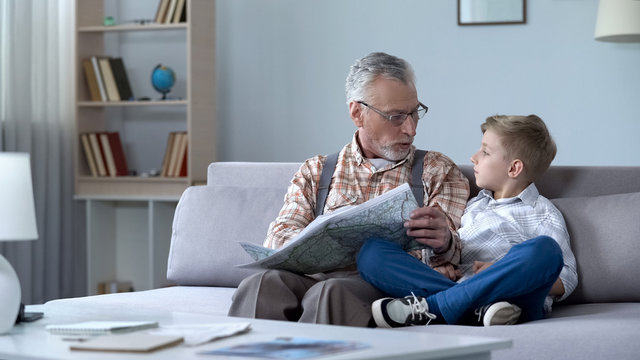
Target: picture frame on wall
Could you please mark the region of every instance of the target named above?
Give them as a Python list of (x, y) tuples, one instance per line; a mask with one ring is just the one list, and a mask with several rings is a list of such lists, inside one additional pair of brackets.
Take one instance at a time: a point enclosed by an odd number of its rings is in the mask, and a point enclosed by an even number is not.
[(526, 0), (457, 0), (457, 15), (458, 25), (464, 26), (469, 25), (497, 25), (522, 24), (526, 24)]

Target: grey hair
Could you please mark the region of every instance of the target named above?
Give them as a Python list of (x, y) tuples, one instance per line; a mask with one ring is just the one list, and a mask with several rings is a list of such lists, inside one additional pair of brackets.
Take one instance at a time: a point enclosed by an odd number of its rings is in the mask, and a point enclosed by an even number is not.
[(369, 101), (368, 96), (368, 91), (372, 82), (379, 76), (400, 81), (405, 84), (410, 84), (415, 85), (415, 74), (410, 64), (403, 59), (381, 52), (374, 52), (358, 60), (350, 67), (350, 71), (346, 79), (345, 87), (347, 104), (353, 101)]

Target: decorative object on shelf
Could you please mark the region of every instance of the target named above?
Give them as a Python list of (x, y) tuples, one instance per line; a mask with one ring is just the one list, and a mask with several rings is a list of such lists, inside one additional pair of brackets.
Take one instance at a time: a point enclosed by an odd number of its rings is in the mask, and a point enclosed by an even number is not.
[(103, 22), (104, 26), (115, 26), (116, 24), (115, 20), (113, 16), (105, 16)]
[[(0, 203), (0, 241), (10, 241), (33, 240), (38, 238), (31, 173), (30, 157), (28, 153), (0, 152)], [(8, 261), (0, 254), (0, 335), (9, 332), (15, 323), (19, 313), (21, 304), (21, 288), (16, 272)]]
[(594, 39), (601, 41), (614, 42), (640, 42), (640, 0), (599, 0), (598, 11)]
[(158, 64), (153, 70), (151, 75), (151, 79), (152, 85), (154, 89), (162, 94), (162, 100), (167, 100), (166, 94), (170, 92), (175, 83), (176, 78), (175, 73), (170, 67), (165, 66)]
[(458, 0), (457, 5), (458, 25), (495, 25), (522, 24), (526, 23), (526, 0)]

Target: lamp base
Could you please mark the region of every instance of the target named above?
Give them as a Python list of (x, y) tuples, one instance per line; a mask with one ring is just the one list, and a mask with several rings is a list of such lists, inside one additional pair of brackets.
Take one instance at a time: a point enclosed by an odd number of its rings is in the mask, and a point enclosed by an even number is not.
[(25, 305), (22, 303), (20, 303), (19, 312), (15, 323), (18, 324), (22, 322), (32, 322), (37, 320), (43, 317), (44, 316), (44, 312), (25, 312)]
[(20, 284), (16, 272), (8, 261), (0, 254), (0, 334), (4, 334), (10, 331), (13, 327), (16, 321), (20, 309), (21, 291)]

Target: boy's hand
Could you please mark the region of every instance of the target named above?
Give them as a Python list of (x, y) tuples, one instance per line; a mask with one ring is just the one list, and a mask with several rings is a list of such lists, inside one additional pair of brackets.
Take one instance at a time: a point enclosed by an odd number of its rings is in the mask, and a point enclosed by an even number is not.
[(447, 251), (450, 245), (451, 239), (451, 233), (448, 226), (446, 215), (440, 209), (433, 207), (420, 207), (411, 212), (409, 220), (404, 223), (404, 227), (407, 228), (407, 235), (414, 237), (420, 243), (429, 246), (437, 253)]
[(473, 272), (476, 274), (484, 270), (493, 264), (492, 262), (488, 262), (474, 261), (473, 268)]
[(432, 268), (442, 274), (451, 280), (454, 281), (461, 277), (461, 273), (459, 269), (455, 269), (452, 264), (447, 264), (439, 266)]

